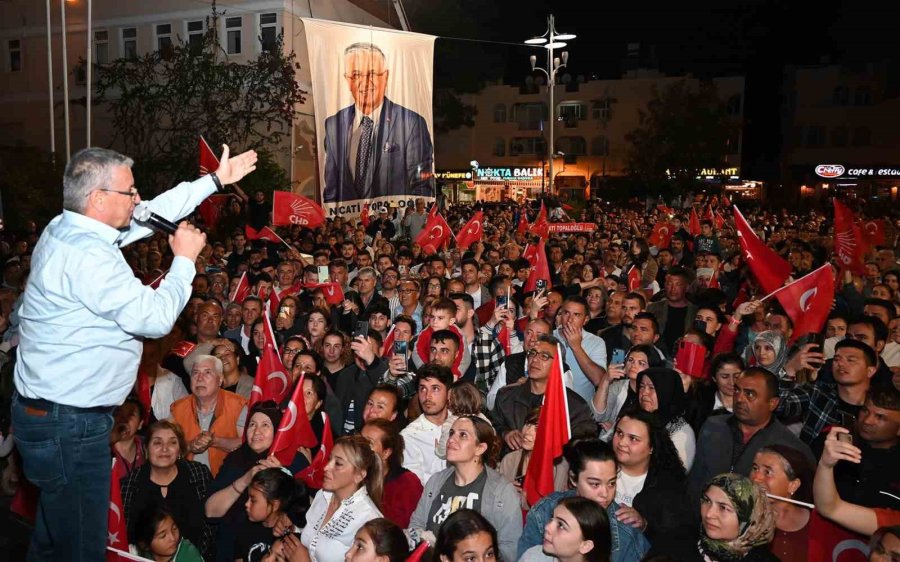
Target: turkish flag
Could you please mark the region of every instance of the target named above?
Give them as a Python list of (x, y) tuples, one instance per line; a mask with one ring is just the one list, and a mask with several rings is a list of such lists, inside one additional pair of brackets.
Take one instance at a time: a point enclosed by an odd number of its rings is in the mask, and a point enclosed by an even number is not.
[(648, 240), (650, 244), (659, 248), (668, 248), (673, 234), (671, 224), (665, 220), (660, 220), (655, 224), (652, 232)]
[(885, 243), (885, 223), (884, 219), (870, 219), (872, 220), (862, 221), (859, 225), (860, 230), (864, 240), (870, 247), (883, 246)]
[(523, 236), (527, 233), (529, 229), (529, 225), (527, 219), (527, 215), (524, 209), (521, 209), (520, 215), (516, 233)]
[(640, 268), (635, 265), (632, 265), (628, 272), (627, 281), (628, 291), (636, 291), (640, 289), (641, 285), (641, 273)]
[(171, 351), (171, 353), (182, 359), (186, 358), (196, 348), (196, 344), (192, 342), (186, 340), (182, 340), (174, 345)]
[[(439, 248), (448, 240), (452, 233), (451, 229), (443, 217), (436, 210), (432, 213), (430, 213), (425, 225), (417, 237), (415, 243), (421, 246), (423, 254), (427, 256), (436, 253)], [(437, 207), (433, 205), (433, 210)]]
[(333, 433), (330, 420), (326, 413), (321, 412), (324, 422), (324, 426), (322, 438), (319, 450), (316, 454), (309, 466), (296, 474), (295, 478), (301, 480), (307, 486), (314, 489), (321, 489), (323, 485), (324, 473), (324, 469), (327, 464), (334, 445)]
[(760, 285), (766, 293), (770, 293), (783, 286), (784, 282), (791, 274), (790, 264), (762, 242), (756, 235), (736, 206), (734, 206), (734, 218), (739, 241), (744, 258)]
[(709, 205), (708, 205), (705, 212), (704, 216), (704, 220), (714, 221), (714, 217), (712, 209), (713, 208)]
[(504, 323), (500, 329), (497, 335), (498, 342), (500, 343), (503, 348), (505, 356), (509, 356), (511, 347), (510, 338), (510, 331)]
[(321, 288), (323, 291), (326, 302), (332, 305), (342, 303), (344, 300), (344, 294), (340, 285), (335, 282), (330, 282), (326, 283), (304, 285), (304, 287), (310, 290), (315, 290)]
[(715, 223), (716, 230), (722, 230), (725, 226), (726, 222), (724, 218), (717, 210), (715, 213), (714, 223)]
[(854, 223), (854, 214), (850, 209), (834, 198), (835, 221), (834, 226), (834, 232), (835, 238), (834, 251), (842, 268), (850, 270), (861, 275), (865, 274), (865, 244), (861, 231)]
[(128, 550), (127, 528), (122, 498), (120, 481), (126, 474), (126, 469), (119, 460), (114, 458), (112, 461), (112, 465), (110, 485), (110, 499), (108, 511), (108, 529), (107, 546), (126, 551)]
[(697, 236), (701, 234), (701, 230), (700, 221), (695, 208), (692, 208), (689, 220), (689, 233), (693, 236)]
[(326, 220), (325, 211), (314, 201), (308, 198), (285, 191), (274, 191), (273, 196), (273, 226), (283, 226), (298, 225), (308, 228), (313, 229), (323, 224)]
[(543, 497), (554, 491), (554, 460), (562, 455), (563, 447), (571, 438), (568, 402), (563, 377), (562, 358), (558, 345), (549, 374), (536, 432), (533, 449), (526, 473), (523, 485), (529, 505), (534, 505)]
[(283, 466), (289, 466), (293, 461), (299, 447), (311, 448), (316, 446), (318, 442), (312, 429), (304, 403), (303, 392), (303, 381), (307, 373), (303, 373), (297, 382), (287, 408), (280, 423), (268, 454), (275, 456)]
[(395, 325), (392, 324), (390, 329), (384, 340), (382, 351), (382, 357), (389, 358), (393, 353), (393, 346), (395, 338), (395, 334), (394, 331)]
[(281, 239), (270, 227), (266, 226), (258, 230), (255, 229), (249, 225), (245, 225), (245, 234), (247, 239), (252, 240), (264, 240), (276, 243), (281, 241)]
[(220, 194), (213, 194), (206, 198), (199, 206), (197, 210), (203, 219), (205, 225), (210, 229), (215, 229), (222, 214), (231, 196)]
[(245, 298), (250, 295), (251, 289), (246, 272), (244, 272), (241, 277), (233, 295), (231, 296), (230, 301), (238, 304), (242, 304)]
[(364, 228), (368, 228), (370, 222), (369, 205), (367, 202), (363, 207), (362, 211), (360, 215), (360, 221)]
[(725, 206), (731, 206), (731, 203), (727, 195), (723, 195), (721, 199), (722, 205)]
[(535, 260), (528, 278), (523, 289), (526, 293), (531, 291), (535, 291), (537, 280), (542, 279), (546, 281), (548, 290), (551, 284), (551, 276), (545, 248), (545, 238), (541, 238), (536, 248), (535, 255)]
[(826, 519), (818, 514), (817, 510), (812, 510), (809, 521), (808, 540), (808, 560), (843, 562), (867, 562), (869, 549), (868, 537), (854, 533)]
[(719, 203), (718, 196), (716, 196), (714, 195), (711, 200), (710, 203), (710, 207), (718, 207)]
[(549, 225), (547, 211), (543, 201), (542, 201), (539, 213), (534, 223), (529, 230), (530, 233), (543, 239), (547, 238), (549, 235)]
[(779, 290), (774, 294), (794, 324), (793, 333), (791, 341), (809, 333), (816, 333), (820, 331), (830, 312), (834, 297), (834, 275), (830, 264), (826, 264), (816, 270)]
[(219, 166), (219, 161), (206, 141), (201, 134), (199, 138), (199, 174), (202, 176), (215, 172)]
[(258, 402), (268, 400), (273, 400), (277, 403), (281, 403), (290, 391), (290, 382), (285, 368), (277, 351), (274, 335), (268, 315), (264, 314), (263, 319), (265, 327), (264, 331), (266, 340), (260, 361), (257, 367), (248, 405), (248, 411)]
[(478, 211), (466, 224), (456, 236), (456, 242), (458, 247), (464, 250), (469, 248), (474, 242), (481, 240), (484, 232), (483, 225), (483, 211)]
[(530, 263), (531, 267), (535, 266), (537, 262), (537, 258), (538, 246), (531, 244), (527, 244), (522, 254), (523, 258)]

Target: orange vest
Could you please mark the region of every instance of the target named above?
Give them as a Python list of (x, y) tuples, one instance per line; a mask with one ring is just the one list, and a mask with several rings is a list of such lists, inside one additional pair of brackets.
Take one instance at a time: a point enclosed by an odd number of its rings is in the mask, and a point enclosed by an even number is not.
[[(229, 438), (239, 437), (236, 426), (240, 413), (248, 401), (241, 396), (231, 392), (220, 389), (218, 395), (212, 422), (209, 430), (218, 437)], [(180, 425), (183, 431), (186, 441), (190, 442), (200, 434), (202, 430), (199, 423), (196, 399), (192, 394), (174, 402), (171, 406), (171, 412), (173, 420)], [(211, 474), (216, 476), (228, 452), (214, 447), (207, 449)], [(192, 460), (194, 455), (188, 451), (187, 459)]]

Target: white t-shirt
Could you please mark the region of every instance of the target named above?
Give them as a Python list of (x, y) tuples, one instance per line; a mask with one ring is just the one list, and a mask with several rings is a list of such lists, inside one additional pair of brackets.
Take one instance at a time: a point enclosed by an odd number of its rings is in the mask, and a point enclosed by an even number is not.
[(642, 491), (647, 475), (646, 473), (637, 477), (631, 476), (620, 470), (618, 474), (616, 489), (616, 495), (615, 500), (618, 504), (623, 505), (632, 506), (635, 496)]

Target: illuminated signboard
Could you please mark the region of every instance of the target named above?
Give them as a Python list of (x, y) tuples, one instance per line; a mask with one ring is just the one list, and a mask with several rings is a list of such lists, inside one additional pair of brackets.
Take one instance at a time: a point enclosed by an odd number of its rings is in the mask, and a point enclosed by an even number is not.
[(453, 181), (470, 181), (472, 178), (472, 169), (466, 170), (440, 170), (435, 173), (434, 176), (436, 180)]
[(900, 167), (892, 166), (864, 166), (852, 167), (839, 164), (820, 164), (815, 167), (815, 173), (820, 177), (828, 179), (837, 178), (862, 178), (866, 177), (875, 178), (895, 178), (900, 177)]
[(477, 168), (475, 178), (480, 181), (525, 181), (540, 180), (542, 176), (542, 167), (493, 167), (489, 168)]

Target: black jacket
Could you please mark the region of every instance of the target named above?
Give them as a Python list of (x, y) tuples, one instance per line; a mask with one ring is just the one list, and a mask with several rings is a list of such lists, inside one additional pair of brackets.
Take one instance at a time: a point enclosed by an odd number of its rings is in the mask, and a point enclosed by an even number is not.
[(650, 471), (642, 489), (633, 499), (633, 507), (648, 523), (643, 533), (652, 546), (647, 556), (658, 554), (667, 554), (679, 561), (692, 561), (696, 559), (698, 534), (700, 522), (698, 504), (689, 498), (685, 479), (666, 471)]

